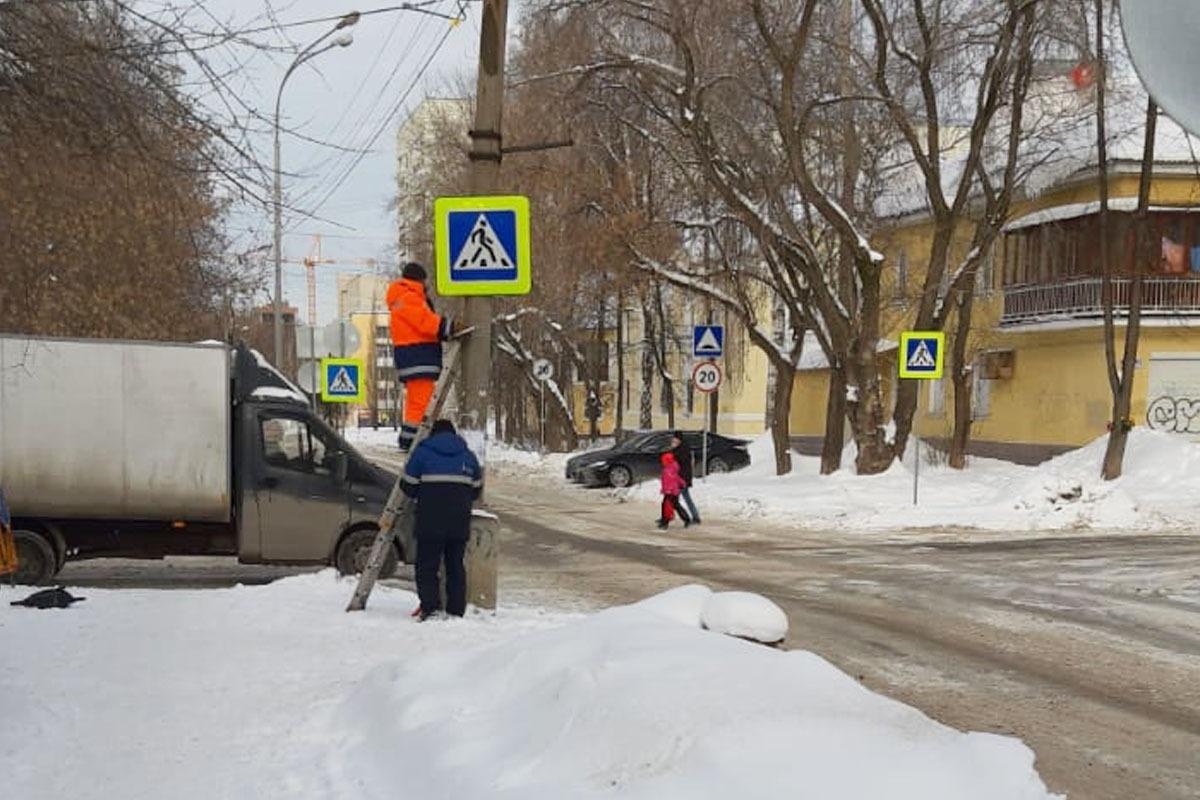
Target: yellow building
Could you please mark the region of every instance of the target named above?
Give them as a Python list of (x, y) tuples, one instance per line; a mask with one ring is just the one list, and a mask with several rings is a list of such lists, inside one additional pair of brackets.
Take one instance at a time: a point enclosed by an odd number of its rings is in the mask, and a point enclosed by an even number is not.
[(358, 425), (391, 425), (394, 419), (399, 419), (398, 409), (402, 409), (403, 396), (394, 376), (393, 350), (388, 326), (389, 314), (385, 311), (351, 313), (348, 317), (359, 335), (359, 347), (350, 357), (359, 359), (365, 364), (366, 392), (366, 402), (362, 405), (352, 407), (351, 414), (356, 415)]
[[(673, 315), (668, 315), (665, 370), (659, 368), (640, 307), (626, 307), (621, 313), (624, 382), (619, 391), (616, 385), (616, 362), (610, 368), (612, 403), (605, 403), (606, 417), (615, 425), (615, 402), (622, 403), (623, 426), (626, 431), (669, 428), (673, 422), (677, 429), (699, 430), (705, 427), (705, 408), (715, 409), (712, 430), (726, 435), (751, 436), (761, 434), (767, 426), (771, 371), (767, 357), (749, 342), (749, 338), (734, 318), (720, 310), (710, 313), (697, 299), (673, 295)], [(691, 376), (696, 360), (692, 358), (692, 330), (694, 325), (711, 321), (725, 325), (725, 356), (717, 360), (724, 374), (719, 391), (707, 397), (693, 388)], [(669, 404), (663, 371), (671, 377), (673, 402)]]
[[(968, 351), (972, 359), (973, 417), (971, 453), (1035, 463), (1106, 434), (1111, 406), (1103, 333), (1097, 174), (1094, 161), (1056, 180), (1036, 196), (1015, 202), (1003, 231), (980, 271)], [(1161, 119), (1150, 203), (1152, 257), (1138, 267), (1144, 276), (1142, 331), (1135, 377), (1132, 417), (1136, 424), (1183, 435), (1200, 435), (1200, 184), (1187, 137), (1169, 119)], [(894, 395), (897, 367), (894, 340), (912, 321), (912, 297), (921, 291), (933, 228), (927, 215), (916, 213), (892, 219), (875, 244), (886, 255), (883, 369), (886, 402)], [(1140, 169), (1141, 132), (1135, 130), (1114, 144), (1110, 172), (1110, 249), (1117, 320), (1117, 355), (1122, 352), (1134, 257), (1133, 219)], [(798, 376), (792, 407), (793, 432), (807, 443), (820, 441), (829, 371), (818, 365)], [(947, 439), (952, 431), (953, 402), (949, 378), (922, 386), (914, 428), (921, 437), (936, 442)], [(964, 254), (971, 231), (964, 228), (951, 256), (951, 265)]]

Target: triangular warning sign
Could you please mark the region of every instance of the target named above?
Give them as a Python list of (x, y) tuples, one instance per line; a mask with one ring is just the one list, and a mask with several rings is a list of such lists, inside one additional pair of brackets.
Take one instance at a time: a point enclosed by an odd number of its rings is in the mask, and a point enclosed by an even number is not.
[(486, 214), (480, 213), (461, 249), (452, 262), (454, 269), (513, 269), (514, 261), (500, 240), (487, 218)]
[(348, 371), (345, 367), (341, 367), (338, 371), (334, 379), (328, 387), (329, 394), (347, 394), (356, 395), (358, 392), (356, 384), (350, 376)]
[(936, 369), (936, 360), (929, 347), (928, 341), (924, 340), (919, 340), (915, 348), (911, 353), (908, 359), (907, 368), (911, 370)]
[(720, 355), (722, 351), (722, 347), (715, 334), (713, 328), (705, 328), (694, 348), (697, 355)]

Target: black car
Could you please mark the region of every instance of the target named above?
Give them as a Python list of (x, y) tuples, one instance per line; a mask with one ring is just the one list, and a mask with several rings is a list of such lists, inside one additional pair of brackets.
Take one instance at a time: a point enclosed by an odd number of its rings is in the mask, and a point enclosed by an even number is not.
[[(621, 488), (646, 480), (657, 480), (661, 472), (661, 454), (669, 448), (672, 434), (668, 432), (650, 432), (637, 435), (613, 448), (583, 454), (567, 462), (567, 477), (590, 486), (610, 486)], [(708, 474), (728, 472), (746, 467), (751, 464), (746, 441), (709, 433), (707, 454)], [(695, 477), (706, 474), (702, 466), (702, 432), (683, 432), (685, 442), (693, 451)]]

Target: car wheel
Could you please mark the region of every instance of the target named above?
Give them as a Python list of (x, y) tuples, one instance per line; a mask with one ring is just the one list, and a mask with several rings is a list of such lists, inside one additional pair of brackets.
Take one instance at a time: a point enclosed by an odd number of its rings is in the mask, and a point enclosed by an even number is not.
[(622, 465), (615, 465), (609, 471), (609, 481), (614, 488), (625, 488), (631, 485), (633, 481), (632, 471), (626, 466)]
[(707, 474), (719, 474), (728, 473), (730, 470), (729, 464), (721, 457), (714, 457), (709, 459)]
[(13, 534), (17, 553), (18, 567), (11, 579), (17, 584), (26, 585), (46, 585), (51, 582), (59, 567), (58, 558), (52, 542), (38, 531), (16, 530)]
[[(374, 529), (359, 529), (345, 536), (339, 544), (335, 556), (335, 565), (340, 575), (358, 575), (365, 569), (371, 554), (377, 534)], [(379, 578), (390, 577), (396, 570), (398, 560), (394, 546), (385, 559)]]

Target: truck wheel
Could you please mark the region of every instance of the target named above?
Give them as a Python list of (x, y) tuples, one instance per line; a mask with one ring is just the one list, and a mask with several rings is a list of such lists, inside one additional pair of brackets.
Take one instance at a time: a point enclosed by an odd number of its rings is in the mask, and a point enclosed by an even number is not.
[(24, 530), (15, 530), (13, 534), (17, 552), (18, 568), (13, 577), (15, 583), (25, 585), (45, 585), (50, 583), (59, 568), (58, 559), (53, 543), (39, 532)]
[[(377, 534), (374, 529), (361, 529), (352, 532), (344, 537), (338, 545), (335, 557), (335, 566), (341, 575), (357, 575), (364, 570), (368, 562)], [(385, 559), (379, 578), (390, 577), (396, 570), (398, 560), (394, 546)]]

